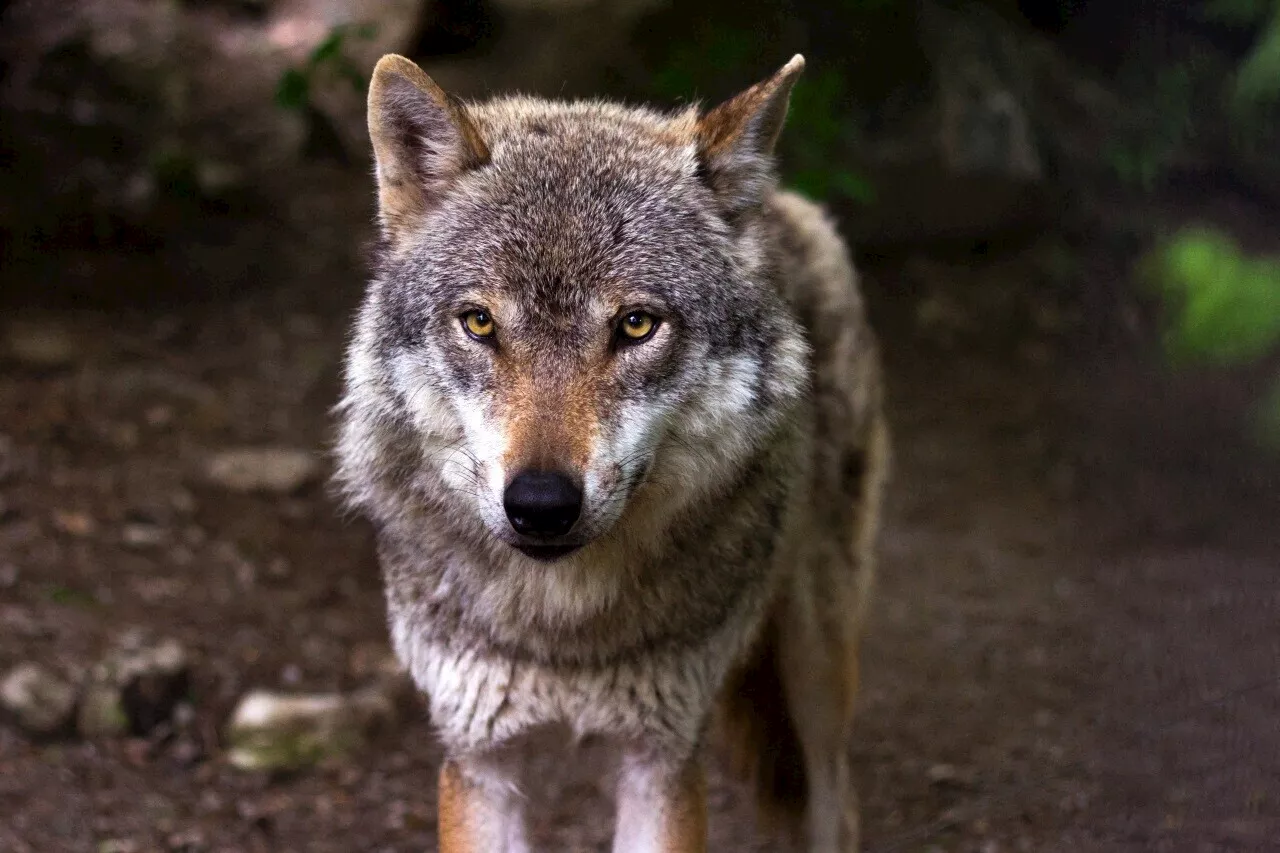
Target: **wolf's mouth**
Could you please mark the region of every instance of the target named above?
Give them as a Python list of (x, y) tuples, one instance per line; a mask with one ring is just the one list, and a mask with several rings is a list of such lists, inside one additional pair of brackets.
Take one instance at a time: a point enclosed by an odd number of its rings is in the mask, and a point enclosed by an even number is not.
[(582, 546), (577, 544), (559, 545), (540, 545), (518, 544), (513, 546), (522, 553), (531, 558), (541, 561), (548, 562), (556, 560), (577, 550)]

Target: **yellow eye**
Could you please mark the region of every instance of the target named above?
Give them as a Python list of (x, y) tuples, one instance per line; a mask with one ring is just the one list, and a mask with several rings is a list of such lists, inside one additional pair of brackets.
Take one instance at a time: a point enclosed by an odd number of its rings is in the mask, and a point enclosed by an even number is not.
[(624, 315), (620, 324), (620, 329), (623, 337), (631, 342), (639, 342), (649, 337), (657, 327), (659, 320), (647, 313), (635, 311)]
[(462, 316), (462, 322), (467, 333), (476, 338), (487, 338), (492, 337), (495, 331), (495, 324), (488, 312), (481, 309), (468, 312)]

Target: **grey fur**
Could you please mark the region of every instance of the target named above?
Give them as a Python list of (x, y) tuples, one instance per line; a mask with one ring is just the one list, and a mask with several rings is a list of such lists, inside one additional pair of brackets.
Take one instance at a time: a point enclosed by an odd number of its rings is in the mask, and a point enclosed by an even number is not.
[[(510, 776), (495, 760), (537, 727), (560, 723), (580, 735), (601, 734), (673, 768), (697, 755), (718, 694), (780, 602), (855, 638), (870, 587), (876, 513), (886, 462), (878, 361), (847, 252), (828, 220), (810, 203), (775, 189), (770, 155), (798, 63), (751, 91), (742, 133), (716, 142), (695, 110), (671, 114), (601, 102), (559, 103), (516, 96), (466, 106), (443, 99), (419, 81), (417, 96), (401, 83), (410, 72), (383, 60), (369, 101), (383, 198), (384, 245), (350, 342), (336, 475), (351, 505), (376, 524), (394, 646), (424, 692), (449, 753), (479, 779)], [(577, 420), (591, 423), (575, 471), (587, 485), (584, 518), (570, 536), (581, 549), (551, 564), (522, 556), (500, 510), (513, 422), (548, 419), (529, 436), (568, 435)], [(651, 342), (623, 348), (612, 342), (614, 316), (639, 306), (664, 320)], [(457, 317), (475, 306), (493, 311), (499, 326), (496, 348), (467, 338)], [(521, 451), (563, 469), (574, 464), (552, 437)], [(576, 406), (577, 418), (559, 417), (556, 406)], [(417, 165), (422, 180), (405, 185)]]

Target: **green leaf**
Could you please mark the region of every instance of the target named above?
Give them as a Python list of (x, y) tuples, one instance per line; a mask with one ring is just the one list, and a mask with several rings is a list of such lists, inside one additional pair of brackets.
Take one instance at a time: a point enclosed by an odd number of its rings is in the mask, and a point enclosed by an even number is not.
[(793, 173), (787, 182), (794, 190), (815, 201), (824, 201), (828, 197), (831, 187), (830, 173), (816, 169), (802, 169)]
[(866, 177), (849, 171), (838, 171), (833, 176), (833, 182), (834, 188), (847, 198), (865, 205), (875, 204), (876, 196), (874, 187)]
[(1274, 101), (1280, 96), (1280, 8), (1276, 8), (1265, 29), (1238, 69), (1233, 95), (1233, 109), (1239, 114), (1249, 114), (1256, 106)]
[(834, 145), (844, 135), (845, 127), (842, 118), (841, 100), (843, 95), (843, 80), (840, 74), (832, 69), (808, 78), (801, 78), (797, 83), (791, 96), (789, 111), (790, 120), (796, 129), (813, 143), (824, 147)]
[(692, 76), (683, 65), (676, 63), (654, 73), (651, 82), (652, 87), (656, 94), (666, 98), (689, 97), (695, 90), (695, 82)]
[(89, 607), (97, 604), (96, 598), (90, 593), (55, 584), (48, 588), (46, 594), (51, 602), (62, 605)]
[(282, 74), (277, 86), (275, 98), (277, 104), (284, 109), (299, 110), (305, 106), (309, 99), (310, 77), (297, 69), (289, 69)]
[(356, 66), (356, 65), (343, 56), (337, 64), (336, 69), (339, 76), (347, 81), (358, 92), (364, 92), (367, 86), (368, 81)]
[(1245, 256), (1228, 236), (1211, 230), (1186, 230), (1156, 252), (1146, 270), (1169, 303), (1170, 312), (1164, 340), (1170, 354), (1174, 359), (1225, 365), (1249, 363), (1265, 355), (1280, 343), (1280, 259)]
[(346, 34), (345, 29), (341, 27), (334, 27), (329, 34), (312, 52), (309, 59), (310, 63), (313, 67), (329, 61), (340, 56), (343, 42)]

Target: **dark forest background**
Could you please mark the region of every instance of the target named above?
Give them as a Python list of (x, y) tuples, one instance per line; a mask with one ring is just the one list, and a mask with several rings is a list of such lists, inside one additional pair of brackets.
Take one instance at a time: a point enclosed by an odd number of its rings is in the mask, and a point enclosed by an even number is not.
[[(808, 58), (779, 150), (784, 183), (828, 205), (854, 248), (888, 369), (896, 463), (855, 749), (869, 850), (1279, 850), (1280, 822), (1275, 570), (1280, 551), (1280, 2), (1270, 0), (184, 0), (12, 0), (0, 3), (0, 816), (0, 850), (433, 850), (436, 750), (422, 712), (387, 669), (380, 582), (367, 529), (340, 514), (324, 485), (344, 338), (365, 278), (374, 202), (363, 111), (367, 74), (383, 52), (408, 54), (447, 89), (469, 99), (513, 89), (555, 97), (604, 96), (662, 105), (717, 101), (771, 73), (797, 51)], [(580, 762), (548, 757), (535, 834), (551, 850), (607, 850), (609, 792), (574, 772), (597, 767), (589, 748)], [(739, 789), (718, 775), (712, 793), (713, 850), (764, 850)], [(259, 694), (284, 718), (298, 696), (323, 697), (301, 720), (246, 733), (237, 712)]]

